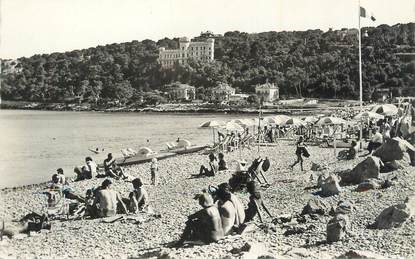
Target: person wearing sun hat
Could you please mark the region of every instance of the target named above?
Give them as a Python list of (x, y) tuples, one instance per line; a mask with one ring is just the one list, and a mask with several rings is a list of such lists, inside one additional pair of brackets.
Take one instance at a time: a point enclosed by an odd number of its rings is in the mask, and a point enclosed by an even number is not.
[(176, 244), (176, 246), (182, 246), (185, 241), (201, 241), (207, 243), (216, 242), (224, 236), (223, 232), (221, 219), (218, 208), (215, 206), (214, 201), (210, 194), (206, 193), (197, 194), (194, 199), (198, 200), (199, 204), (203, 209), (200, 210), (195, 213), (190, 215), (186, 223), (186, 226), (180, 239)]

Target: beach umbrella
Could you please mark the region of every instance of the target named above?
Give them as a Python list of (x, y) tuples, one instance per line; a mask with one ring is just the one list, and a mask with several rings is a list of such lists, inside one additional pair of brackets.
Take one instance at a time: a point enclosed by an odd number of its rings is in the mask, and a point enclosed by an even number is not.
[(215, 128), (217, 128), (225, 124), (225, 122), (218, 120), (213, 120), (205, 122), (200, 125), (200, 128), (212, 128), (213, 139), (213, 143), (215, 143)]
[(312, 124), (318, 121), (319, 119), (317, 117), (313, 116), (308, 116), (301, 119), (306, 123)]
[(238, 124), (234, 122), (230, 122), (232, 121), (228, 122), (224, 125), (219, 128), (224, 129), (228, 131), (236, 131), (240, 132), (244, 131), (244, 128)]
[(285, 125), (301, 126), (306, 126), (307, 123), (305, 121), (295, 118), (290, 118), (290, 119), (286, 121)]
[(291, 118), (285, 115), (278, 115), (276, 116), (269, 116), (264, 118), (264, 122), (265, 121), (270, 124), (277, 125), (285, 125), (286, 121)]
[(352, 119), (356, 120), (369, 119), (383, 119), (384, 117), (383, 115), (373, 112), (369, 111), (365, 111), (365, 112), (360, 113), (353, 117), (355, 118)]
[(217, 120), (213, 120), (205, 122), (200, 125), (201, 128), (215, 128), (221, 126), (225, 124), (225, 122)]
[(243, 127), (247, 127), (255, 125), (254, 124), (253, 120), (247, 119), (235, 119), (230, 121), (231, 122), (235, 123)]
[(278, 121), (284, 122), (284, 123), (290, 119), (291, 119), (291, 117), (286, 115), (275, 115), (277, 116), (272, 116)]
[(348, 124), (346, 123), (348, 122), (343, 119), (335, 117), (324, 117), (318, 120), (317, 125), (335, 125)]
[(373, 112), (386, 116), (392, 116), (397, 114), (398, 113), (398, 109), (395, 105), (391, 104), (384, 104), (380, 105), (375, 105), (371, 110), (371, 112)]

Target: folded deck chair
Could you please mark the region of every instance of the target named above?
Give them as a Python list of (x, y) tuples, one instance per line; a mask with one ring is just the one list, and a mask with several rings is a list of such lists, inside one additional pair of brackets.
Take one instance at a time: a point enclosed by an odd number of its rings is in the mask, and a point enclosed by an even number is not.
[(172, 142), (166, 142), (166, 143), (168, 150), (172, 150), (177, 148), (177, 144)]
[(121, 152), (124, 158), (128, 158), (134, 156), (138, 153), (137, 151), (131, 148), (126, 148), (128, 149), (121, 149)]

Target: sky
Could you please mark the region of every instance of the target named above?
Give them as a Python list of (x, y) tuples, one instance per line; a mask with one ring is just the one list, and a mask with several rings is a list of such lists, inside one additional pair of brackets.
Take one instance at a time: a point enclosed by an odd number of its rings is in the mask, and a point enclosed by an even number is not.
[[(0, 36), (0, 58), (14, 58), (38, 54), (69, 51), (108, 44), (148, 39), (157, 40), (166, 37), (171, 38), (185, 36), (190, 38), (199, 35), (201, 31), (209, 30), (220, 34), (236, 30), (245, 32), (284, 31), (315, 29), (321, 29), (325, 31), (330, 28), (337, 29), (358, 27), (358, 12), (359, 0), (207, 0), (53, 0), (0, 0), (1, 13)], [(362, 26), (376, 26), (382, 24), (406, 23), (415, 21), (415, 0), (361, 0), (361, 6), (366, 8), (368, 13), (376, 17), (376, 22), (372, 22), (368, 19), (362, 19)]]

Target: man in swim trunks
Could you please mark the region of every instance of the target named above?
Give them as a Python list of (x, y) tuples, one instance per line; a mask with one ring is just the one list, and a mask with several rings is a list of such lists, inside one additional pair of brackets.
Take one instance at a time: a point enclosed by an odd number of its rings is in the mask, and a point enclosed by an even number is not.
[(221, 218), (218, 209), (214, 204), (213, 199), (208, 193), (204, 193), (196, 196), (195, 199), (198, 199), (199, 204), (204, 208), (189, 216), (188, 217), (188, 221), (186, 222), (186, 226), (180, 239), (176, 244), (177, 247), (183, 245), (186, 240), (198, 240), (202, 241), (206, 243), (216, 242), (224, 236), (222, 227)]
[(223, 232), (225, 236), (232, 233), (233, 227), (235, 223), (236, 217), (236, 210), (231, 200), (231, 194), (220, 189), (217, 193), (218, 201), (218, 207), (221, 218)]
[(119, 179), (119, 177), (124, 177), (125, 179), (125, 176), (122, 169), (117, 165), (115, 160), (112, 155), (112, 153), (108, 153), (107, 158), (103, 161), (106, 176), (113, 177), (111, 178)]
[(237, 227), (244, 223), (245, 219), (245, 212), (244, 207), (242, 203), (237, 196), (230, 191), (230, 185), (227, 183), (223, 183), (218, 186), (218, 191), (221, 192), (229, 193), (230, 195), (230, 199), (234, 206), (236, 210), (236, 214), (234, 226)]
[(112, 182), (108, 179), (103, 181), (100, 191), (97, 191), (93, 205), (97, 207), (98, 215), (101, 217), (109, 217), (117, 215), (117, 206), (119, 203), (123, 213), (127, 213), (127, 209), (120, 196), (117, 192), (111, 189)]

